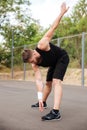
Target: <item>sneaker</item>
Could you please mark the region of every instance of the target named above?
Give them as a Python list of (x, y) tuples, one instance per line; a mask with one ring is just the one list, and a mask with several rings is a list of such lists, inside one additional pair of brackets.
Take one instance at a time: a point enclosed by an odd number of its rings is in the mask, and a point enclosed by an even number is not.
[[(39, 102), (38, 102), (35, 104), (31, 105), (32, 108), (38, 108), (39, 106)], [(43, 102), (43, 103), (44, 106), (42, 107), (47, 108), (47, 106), (46, 102)]]
[(44, 121), (49, 120), (60, 120), (61, 118), (61, 116), (59, 112), (57, 114), (52, 110), (51, 109), (50, 113), (49, 113), (46, 115), (42, 117), (43, 122)]

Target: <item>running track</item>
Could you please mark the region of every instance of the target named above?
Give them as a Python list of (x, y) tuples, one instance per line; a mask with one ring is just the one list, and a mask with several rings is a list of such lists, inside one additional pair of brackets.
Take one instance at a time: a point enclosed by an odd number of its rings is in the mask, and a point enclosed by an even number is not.
[(42, 113), (37, 109), (32, 109), (31, 106), (32, 103), (36, 103), (37, 102), (37, 98), (35, 84), (34, 82), (26, 81), (4, 81), (0, 80), (0, 130), (87, 130), (87, 87), (83, 88), (79, 86), (77, 86), (63, 85), (63, 95), (60, 112), (61, 112), (62, 118), (60, 121), (41, 121), (41, 116), (45, 115), (46, 114), (52, 109), (53, 103), (53, 89), (47, 101), (48, 106), (49, 107), (42, 112)]

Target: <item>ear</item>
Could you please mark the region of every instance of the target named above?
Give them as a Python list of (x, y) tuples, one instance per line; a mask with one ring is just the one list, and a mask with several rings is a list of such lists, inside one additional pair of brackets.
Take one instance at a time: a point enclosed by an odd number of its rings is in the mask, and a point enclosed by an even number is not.
[(36, 55), (38, 53), (34, 50), (33, 49), (33, 54)]

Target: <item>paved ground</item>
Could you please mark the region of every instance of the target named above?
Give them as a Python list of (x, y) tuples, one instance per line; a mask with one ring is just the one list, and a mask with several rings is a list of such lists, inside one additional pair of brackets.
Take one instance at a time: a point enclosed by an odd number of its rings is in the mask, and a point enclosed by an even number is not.
[(52, 109), (53, 99), (53, 90), (47, 102), (48, 104), (48, 109), (45, 109), (44, 112), (40, 113), (38, 109), (33, 109), (31, 108), (31, 104), (37, 102), (36, 95), (35, 83), (31, 82), (17, 81), (0, 81), (0, 130), (87, 130), (87, 88), (83, 88), (79, 86), (63, 86), (63, 95), (61, 107), (60, 113), (61, 111), (62, 119), (59, 121), (41, 121), (41, 116), (45, 115), (46, 114)]

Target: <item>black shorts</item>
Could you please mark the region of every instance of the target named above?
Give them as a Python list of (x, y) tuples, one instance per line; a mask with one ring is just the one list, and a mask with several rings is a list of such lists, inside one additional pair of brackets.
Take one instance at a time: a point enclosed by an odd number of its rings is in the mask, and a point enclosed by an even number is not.
[(69, 56), (67, 54), (63, 56), (60, 58), (60, 61), (59, 59), (54, 67), (49, 67), (47, 74), (46, 81), (52, 81), (53, 78), (63, 80), (67, 67), (69, 63)]

